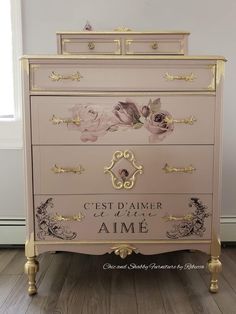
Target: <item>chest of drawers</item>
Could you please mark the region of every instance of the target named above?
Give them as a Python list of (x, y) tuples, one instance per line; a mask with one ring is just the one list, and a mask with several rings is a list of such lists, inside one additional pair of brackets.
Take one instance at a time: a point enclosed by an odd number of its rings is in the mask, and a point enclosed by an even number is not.
[(83, 31), (85, 32), (57, 32), (57, 46), (58, 54), (69, 55), (73, 54), (106, 55), (104, 54), (111, 55), (182, 55), (187, 54), (188, 48), (188, 32), (180, 32), (176, 31), (172, 32), (141, 32), (127, 31), (99, 32)]
[(29, 294), (36, 294), (35, 277), (38, 267), (35, 257), (47, 251), (68, 251), (93, 254), (115, 253), (123, 258), (132, 253), (150, 254), (187, 249), (199, 250), (210, 254), (209, 269), (212, 275), (210, 287), (211, 293), (218, 290), (217, 274), (221, 268), (220, 260), (219, 215), (220, 206), (222, 93), (224, 57), (154, 56), (36, 56), (22, 58), (24, 91), (25, 157), (26, 163), (28, 230), (26, 249), (27, 262), (25, 268), (29, 278)]

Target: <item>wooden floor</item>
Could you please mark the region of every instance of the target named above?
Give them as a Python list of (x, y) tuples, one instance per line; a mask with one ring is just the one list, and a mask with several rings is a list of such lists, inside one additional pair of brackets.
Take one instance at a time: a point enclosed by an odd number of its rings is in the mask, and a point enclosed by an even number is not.
[[(193, 313), (236, 314), (236, 247), (228, 247), (223, 249), (221, 260), (223, 264), (223, 272), (220, 276), (220, 290), (218, 294), (212, 294), (208, 292), (209, 280), (209, 274), (206, 267), (208, 256), (199, 252), (176, 252), (151, 256), (132, 255), (123, 261), (116, 255), (93, 256), (69, 253), (45, 254), (39, 257), (40, 265), (40, 270), (37, 276), (38, 295), (30, 298), (27, 293), (27, 279), (23, 272), (23, 267), (25, 260), (23, 249), (0, 249), (0, 313), (23, 314), (21, 313), (80, 314), (147, 314), (168, 313), (189, 314)], [(176, 265), (184, 266), (188, 263), (205, 269), (192, 270), (134, 269), (121, 269), (105, 270), (104, 267), (109, 267), (109, 264), (115, 267), (148, 267), (152, 263), (157, 265)]]

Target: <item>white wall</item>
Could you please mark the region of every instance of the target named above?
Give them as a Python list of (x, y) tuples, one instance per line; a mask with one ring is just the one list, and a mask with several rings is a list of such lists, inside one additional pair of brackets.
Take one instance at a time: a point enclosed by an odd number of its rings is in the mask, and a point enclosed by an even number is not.
[[(47, 54), (56, 52), (56, 31), (81, 30), (88, 19), (93, 25), (95, 30), (111, 30), (118, 26), (128, 26), (135, 30), (187, 30), (191, 32), (189, 40), (190, 54), (214, 54), (223, 55), (229, 60), (226, 67), (225, 94), (224, 121), (224, 149), (223, 172), (223, 215), (236, 215), (236, 124), (234, 120), (236, 116), (236, 95), (234, 91), (236, 79), (236, 42), (235, 38), (236, 22), (236, 0), (202, 0), (197, 1), (185, 0), (111, 0), (107, 1), (101, 0), (22, 0), (23, 28), (24, 54)], [(1, 178), (0, 195), (0, 217), (24, 216), (24, 204), (22, 194), (23, 177), (22, 170), (22, 153), (16, 149), (1, 154), (0, 167)], [(10, 169), (12, 163), (16, 165), (18, 169)], [(5, 167), (6, 162), (9, 167), (9, 172)]]

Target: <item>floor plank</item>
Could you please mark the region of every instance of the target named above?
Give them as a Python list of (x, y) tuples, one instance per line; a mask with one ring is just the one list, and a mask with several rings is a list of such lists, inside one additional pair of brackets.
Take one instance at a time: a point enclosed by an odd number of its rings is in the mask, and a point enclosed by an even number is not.
[(194, 258), (195, 251), (194, 253), (184, 252), (184, 251), (177, 254), (171, 252), (171, 259), (173, 264), (182, 266), (187, 269), (177, 271), (179, 279), (183, 285), (186, 292), (189, 298), (192, 309), (195, 314), (222, 314), (218, 306), (211, 294), (209, 293), (208, 288), (205, 284), (202, 278), (197, 269), (188, 269), (194, 266), (206, 267), (203, 265), (196, 265)]
[(72, 256), (72, 253), (67, 253), (61, 252), (53, 255), (54, 256), (45, 275), (43, 280), (38, 284), (38, 294), (34, 296), (26, 312), (28, 314), (34, 313), (35, 314), (41, 313), (44, 314), (52, 314), (55, 308), (63, 286), (66, 277), (69, 269)]
[(59, 313), (68, 314), (82, 314), (82, 310), (85, 294), (86, 288), (88, 284), (87, 278), (87, 274), (90, 272), (91, 268), (90, 268), (92, 256), (81, 254), (73, 254), (71, 263), (70, 267), (58, 300), (56, 306), (55, 310)]
[[(220, 274), (219, 277), (219, 293), (212, 294), (212, 296), (217, 304), (222, 313), (227, 314), (231, 314), (236, 313), (236, 295), (222, 274)], [(202, 264), (206, 264), (206, 260), (208, 259), (206, 254), (200, 252), (196, 252), (194, 256), (194, 261), (197, 263)], [(207, 268), (207, 267), (203, 270), (198, 270), (204, 281), (207, 287), (208, 288), (209, 288), (210, 280), (210, 274)], [(223, 266), (223, 273), (224, 271), (224, 264)]]
[[(4, 272), (4, 271), (7, 266), (16, 255), (19, 251), (19, 250), (16, 249), (0, 249), (0, 274)], [(23, 251), (24, 250), (20, 250), (21, 251)]]
[(111, 272), (103, 269), (103, 264), (108, 263), (111, 258), (107, 253), (105, 256), (92, 256), (91, 260), (90, 269), (87, 273), (87, 280), (88, 284), (84, 288), (84, 300), (82, 308), (82, 314), (110, 314), (110, 300), (111, 278)]
[[(138, 308), (135, 291), (134, 286), (134, 272), (128, 270), (122, 269), (112, 269), (111, 281), (110, 302), (110, 314), (123, 314), (127, 312), (127, 310), (129, 314), (138, 314)], [(120, 265), (124, 265), (128, 263), (132, 262), (133, 256), (128, 256), (125, 260), (121, 260), (119, 256), (112, 255), (111, 263), (116, 266)]]

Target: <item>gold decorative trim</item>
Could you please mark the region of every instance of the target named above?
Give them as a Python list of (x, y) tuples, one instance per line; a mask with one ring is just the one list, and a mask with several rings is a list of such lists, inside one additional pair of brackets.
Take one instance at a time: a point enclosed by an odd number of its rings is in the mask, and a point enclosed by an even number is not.
[(165, 173), (188, 173), (192, 174), (194, 170), (195, 172), (196, 170), (196, 168), (191, 165), (186, 167), (179, 167), (181, 168), (173, 167), (169, 166), (167, 162), (164, 167), (161, 169), (165, 171)]
[(130, 32), (133, 30), (127, 27), (121, 26), (122, 27), (118, 27), (113, 30), (116, 32)]
[(22, 59), (21, 62), (23, 70), (26, 72), (27, 76), (29, 75), (29, 63), (27, 59)]
[(49, 121), (56, 125), (63, 124), (63, 123), (68, 125), (69, 124), (74, 124), (78, 126), (79, 126), (81, 121), (78, 115), (76, 119), (68, 118), (58, 118), (53, 114), (52, 118)]
[(38, 59), (42, 60), (49, 59), (60, 60), (58, 59), (78, 60), (82, 60), (86, 59), (91, 60), (97, 60), (95, 59), (102, 60), (108, 59), (127, 60), (135, 59), (140, 60), (198, 60), (207, 61), (211, 60), (214, 61), (218, 60), (227, 61), (223, 56), (198, 56), (176, 55), (150, 55), (130, 56), (126, 55), (118, 56), (110, 55), (106, 55), (102, 54), (104, 55), (75, 55), (77, 56), (71, 55), (25, 55), (20, 58), (23, 59), (28, 59), (33, 60)]
[(208, 67), (211, 69), (212, 75), (211, 83), (208, 85), (207, 89), (211, 91), (211, 90), (215, 90), (216, 84), (216, 65), (209, 65)]
[(79, 213), (78, 215), (66, 216), (56, 213), (57, 214), (53, 217), (52, 218), (53, 220), (58, 221), (76, 221), (80, 222), (86, 217), (83, 214)]
[[(143, 172), (143, 166), (139, 165), (136, 164), (135, 156), (134, 155), (131, 151), (127, 150), (123, 151), (116, 151), (113, 155), (113, 157), (110, 166), (105, 166), (104, 169), (104, 174), (109, 173), (111, 176), (112, 180), (112, 184), (115, 189), (130, 189), (134, 186), (137, 173), (138, 174), (142, 174)], [(113, 172), (112, 170), (116, 163), (123, 158), (129, 161), (134, 168), (134, 172), (131, 177), (123, 180), (118, 178), (117, 177)]]
[[(126, 244), (127, 242), (128, 241), (119, 240), (107, 241), (109, 240), (93, 241), (62, 241), (50, 241), (44, 240), (46, 241), (41, 241), (37, 240), (36, 242), (35, 240), (35, 245), (53, 245), (51, 244), (60, 245), (87, 245), (92, 244), (90, 245), (98, 244), (102, 244), (100, 245), (107, 244), (116, 244), (114, 243), (121, 244)], [(213, 242), (210, 240), (197, 240), (191, 239), (193, 240), (133, 240), (132, 243), (139, 244), (210, 244)]]
[[(80, 35), (88, 35), (88, 33), (94, 35), (104, 35), (108, 34), (108, 35), (112, 34), (116, 35), (118, 31), (78, 31), (59, 31), (55, 33), (58, 35)], [(150, 34), (154, 35), (167, 34), (184, 35), (182, 34), (189, 35), (190, 33), (191, 32), (180, 30), (171, 30), (167, 31), (162, 30), (158, 31), (130, 31), (131, 34), (136, 34), (145, 35)]]
[(221, 80), (223, 76), (224, 78), (225, 70), (225, 63), (221, 60), (217, 60), (216, 76), (216, 83), (218, 86)]
[(26, 240), (25, 245), (25, 255), (27, 258), (34, 257), (36, 255), (35, 252), (35, 247), (34, 234), (33, 232), (28, 236), (30, 237)]
[(193, 73), (192, 72), (188, 75), (175, 75), (169, 74), (167, 71), (164, 76), (164, 78), (168, 81), (179, 80), (183, 80), (187, 82), (191, 82), (193, 81), (198, 77)]
[(115, 254), (120, 256), (123, 260), (124, 259), (129, 255), (130, 255), (134, 252), (137, 253), (137, 249), (135, 247), (128, 244), (119, 244), (121, 245), (113, 246), (111, 249)]
[(80, 174), (84, 171), (86, 170), (81, 166), (75, 167), (60, 167), (55, 164), (51, 169), (51, 171), (55, 173), (55, 174), (68, 173)]
[(162, 217), (162, 220), (163, 218), (166, 222), (171, 221), (191, 221), (193, 219), (193, 215), (191, 214), (185, 214), (187, 215), (176, 217), (177, 216), (167, 215)]
[(50, 80), (54, 82), (57, 82), (61, 80), (65, 80), (80, 81), (83, 76), (77, 71), (76, 73), (68, 75), (63, 75), (58, 73), (54, 71), (53, 70), (49, 76)]
[(178, 123), (189, 124), (187, 125), (192, 125), (198, 120), (193, 116), (189, 116), (191, 117), (180, 119), (175, 119), (172, 117), (166, 116), (165, 119), (164, 119), (167, 124)]

